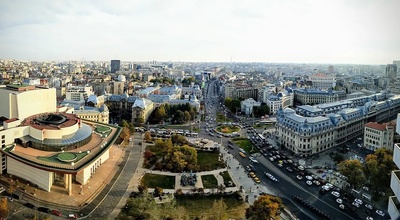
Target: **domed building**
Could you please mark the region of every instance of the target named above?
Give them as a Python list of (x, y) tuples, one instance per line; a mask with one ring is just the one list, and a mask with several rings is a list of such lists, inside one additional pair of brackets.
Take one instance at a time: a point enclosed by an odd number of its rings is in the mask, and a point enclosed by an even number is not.
[[(20, 85), (11, 85), (9, 86), (0, 86), (0, 98), (3, 102), (0, 108), (0, 140), (2, 144), (0, 150), (2, 166), (1, 171), (2, 175), (11, 175), (19, 178), (44, 191), (51, 192), (54, 185), (62, 186), (66, 193), (71, 195), (74, 184), (84, 186), (95, 175), (95, 171), (110, 158), (110, 148), (121, 132), (121, 128), (97, 122), (83, 120), (73, 114), (63, 112), (66, 108), (56, 106), (56, 94), (55, 89), (51, 89)], [(108, 108), (103, 105), (104, 111)], [(34, 97), (41, 97), (40, 100)]]

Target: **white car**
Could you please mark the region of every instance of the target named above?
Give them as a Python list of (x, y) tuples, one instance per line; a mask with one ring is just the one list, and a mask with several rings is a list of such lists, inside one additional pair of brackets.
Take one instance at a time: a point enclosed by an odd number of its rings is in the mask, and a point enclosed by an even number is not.
[(345, 209), (345, 206), (342, 204), (341, 205), (340, 203), (339, 208), (343, 210)]
[(342, 204), (343, 202), (343, 200), (339, 198), (337, 199), (336, 200), (336, 201), (338, 204)]
[(335, 191), (333, 191), (330, 193), (334, 196), (338, 198), (339, 196), (340, 198), (340, 193)]
[(376, 214), (377, 214), (382, 217), (386, 216), (385, 215), (385, 213), (381, 210), (376, 210)]
[(369, 204), (365, 204), (365, 207), (368, 209), (373, 210), (373, 206)]
[(324, 184), (331, 189), (333, 188), (333, 185), (329, 183)]
[(249, 157), (249, 158), (253, 163), (257, 163), (258, 165), (259, 161), (253, 157)]
[(279, 167), (283, 167), (283, 164), (278, 163), (277, 166)]
[(313, 183), (318, 186), (320, 185), (320, 182), (316, 180), (314, 180)]
[(353, 202), (352, 205), (358, 208), (360, 207), (360, 204), (356, 202)]
[(299, 180), (302, 180), (304, 178), (302, 177), (304, 176), (298, 175), (295, 177)]
[(354, 201), (355, 202), (361, 205), (363, 204), (362, 200), (356, 198)]
[(306, 184), (310, 186), (312, 185), (312, 182), (308, 180), (307, 182), (306, 180)]
[(302, 166), (298, 166), (298, 169), (302, 171), (304, 171), (305, 168)]
[(312, 181), (314, 179), (310, 176), (306, 176), (305, 178), (308, 180)]
[(325, 185), (324, 184), (321, 188), (326, 191), (329, 191), (331, 189), (327, 186)]
[(275, 160), (273, 159), (275, 158), (271, 157), (268, 159), (272, 162)]

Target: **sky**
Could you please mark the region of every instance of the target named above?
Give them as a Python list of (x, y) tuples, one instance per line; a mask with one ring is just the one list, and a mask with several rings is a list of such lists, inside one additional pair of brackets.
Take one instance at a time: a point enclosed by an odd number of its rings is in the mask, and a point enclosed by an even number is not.
[(267, 62), (384, 64), (400, 59), (400, 0), (394, 0), (169, 0), (133, 0), (129, 1), (115, 0), (74, 0), (0, 0), (0, 59), (10, 59), (44, 61), (48, 60), (61, 61), (71, 60), (92, 61), (107, 61), (113, 59), (119, 59), (123, 61), (153, 61), (222, 62)]

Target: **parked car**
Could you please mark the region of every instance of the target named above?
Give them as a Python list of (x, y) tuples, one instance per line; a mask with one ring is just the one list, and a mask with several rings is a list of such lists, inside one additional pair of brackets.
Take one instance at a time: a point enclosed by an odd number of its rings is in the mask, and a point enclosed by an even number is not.
[(39, 207), (37, 210), (41, 212), (48, 213), (50, 213), (51, 210), (49, 208), (45, 207)]
[(293, 169), (290, 167), (286, 167), (286, 170), (289, 172), (293, 172)]
[(377, 214), (382, 217), (386, 216), (385, 215), (385, 213), (381, 210), (376, 210), (376, 214)]
[(338, 204), (342, 204), (343, 202), (343, 200), (339, 198), (337, 199), (336, 200), (336, 201)]
[(365, 207), (368, 209), (373, 210), (373, 206), (369, 204), (365, 204)]
[(56, 216), (62, 216), (62, 212), (58, 210), (52, 210), (51, 213), (52, 214)]
[(306, 180), (306, 184), (310, 186), (312, 185), (312, 182), (308, 180), (307, 182)]
[(361, 205), (363, 204), (362, 200), (356, 198), (354, 201), (355, 202)]
[(79, 217), (75, 214), (69, 214), (68, 217), (68, 219), (76, 219)]
[(331, 194), (336, 197), (338, 197), (336, 198), (340, 197), (340, 193), (336, 192), (337, 191), (332, 191)]
[(356, 202), (353, 202), (352, 205), (358, 208), (360, 207), (360, 204)]

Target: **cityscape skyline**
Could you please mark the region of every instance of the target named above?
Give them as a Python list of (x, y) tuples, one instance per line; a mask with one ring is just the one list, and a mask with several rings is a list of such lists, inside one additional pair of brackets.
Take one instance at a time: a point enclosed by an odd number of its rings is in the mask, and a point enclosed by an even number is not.
[(175, 1), (141, 1), (137, 2), (109, 1), (70, 2), (66, 1), (40, 1), (33, 4), (26, 1), (3, 1), (0, 7), (1, 30), (0, 45), (0, 59), (10, 59), (42, 61), (47, 60), (109, 60), (113, 59), (143, 61), (156, 60), (178, 62), (246, 62), (291, 63), (362, 64), (384, 64), (400, 58), (400, 31), (394, 28), (399, 17), (395, 10), (400, 7), (400, 2), (392, 0), (383, 2), (367, 1), (328, 1), (322, 2), (309, 0), (277, 2), (267, 1), (234, 2), (227, 5), (225, 1), (218, 1), (211, 3), (196, 1), (185, 2)]

